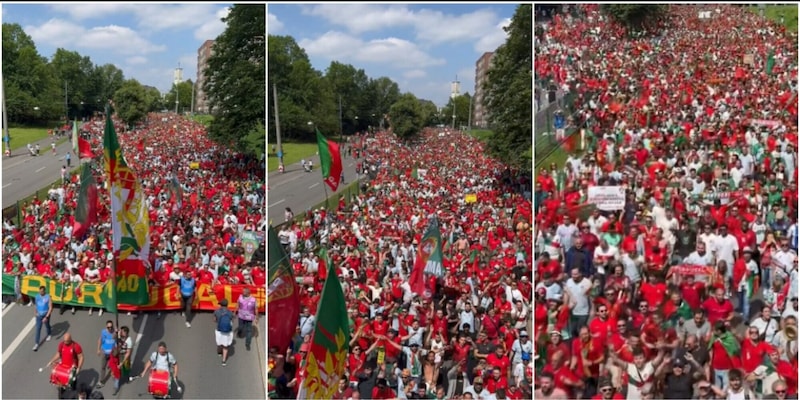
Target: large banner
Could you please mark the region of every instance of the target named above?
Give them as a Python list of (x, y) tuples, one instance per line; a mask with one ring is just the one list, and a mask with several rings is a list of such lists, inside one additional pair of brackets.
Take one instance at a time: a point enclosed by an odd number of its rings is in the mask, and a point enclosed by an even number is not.
[[(65, 285), (49, 278), (33, 275), (22, 277), (21, 287), (21, 293), (33, 297), (37, 295), (40, 286), (45, 286), (55, 304), (63, 304), (74, 306), (108, 308), (107, 304), (111, 301), (111, 285), (83, 283), (76, 289)], [(249, 285), (213, 285), (200, 283), (197, 287), (193, 309), (207, 311), (213, 311), (219, 308), (219, 301), (227, 298), (231, 310), (236, 311), (238, 299), (245, 287), (250, 287), (252, 296), (256, 298), (259, 312), (265, 313), (266, 307), (266, 288)], [(122, 311), (152, 311), (177, 310), (181, 308), (181, 298), (178, 284), (170, 284), (163, 287), (152, 285), (149, 292), (149, 303), (139, 306), (133, 305), (119, 304), (118, 309)], [(14, 295), (14, 276), (8, 275), (2, 275), (2, 295)], [(133, 285), (138, 284), (139, 280), (132, 276), (128, 276), (127, 282), (119, 281), (118, 285), (128, 284)], [(130, 290), (135, 291), (135, 287)]]
[(588, 188), (588, 193), (587, 203), (594, 204), (599, 210), (610, 211), (622, 210), (625, 206), (626, 198), (626, 193), (623, 186), (592, 186)]

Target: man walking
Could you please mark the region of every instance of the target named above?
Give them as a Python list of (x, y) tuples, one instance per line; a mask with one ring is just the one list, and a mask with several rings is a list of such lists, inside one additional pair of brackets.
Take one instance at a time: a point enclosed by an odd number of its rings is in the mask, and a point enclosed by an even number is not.
[(233, 321), (234, 315), (228, 308), (228, 303), (227, 299), (222, 299), (220, 302), (220, 308), (214, 312), (214, 319), (217, 325), (216, 328), (215, 333), (217, 348), (217, 354), (222, 356), (222, 366), (226, 366), (228, 354), (228, 350), (233, 340)]
[(46, 341), (51, 341), (51, 329), (50, 318), (53, 308), (53, 304), (50, 295), (46, 293), (46, 286), (40, 286), (39, 291), (35, 298), (36, 309), (35, 310), (36, 323), (35, 327), (36, 331), (35, 336), (35, 344), (32, 351), (37, 351), (40, 343), (40, 336), (42, 325), (45, 325), (47, 335), (46, 337)]
[[(107, 320), (105, 329), (102, 330), (99, 339), (98, 337), (97, 352), (98, 355), (103, 357), (101, 373), (100, 376), (103, 384), (107, 378), (108, 361), (112, 351), (114, 349), (116, 342), (116, 337), (113, 320)], [(103, 386), (99, 385), (98, 388)]]
[(185, 315), (185, 324), (187, 328), (191, 328), (192, 307), (194, 298), (196, 283), (195, 279), (193, 278), (191, 270), (187, 270), (180, 278), (180, 288), (183, 311), (181, 315)]
[(242, 330), (245, 337), (245, 344), (247, 351), (250, 351), (254, 323), (258, 324), (258, 316), (256, 303), (256, 299), (251, 296), (251, 291), (249, 287), (245, 287), (242, 294), (238, 300), (238, 307), (237, 311), (239, 320), (239, 329)]

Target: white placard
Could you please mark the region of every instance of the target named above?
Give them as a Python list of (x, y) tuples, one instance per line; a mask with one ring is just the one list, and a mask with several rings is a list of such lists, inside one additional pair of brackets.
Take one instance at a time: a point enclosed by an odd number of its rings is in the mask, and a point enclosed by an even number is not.
[(624, 209), (626, 201), (625, 190), (622, 186), (593, 186), (588, 188), (588, 197), (587, 202), (591, 204), (595, 204), (598, 209), (606, 211), (612, 211)]

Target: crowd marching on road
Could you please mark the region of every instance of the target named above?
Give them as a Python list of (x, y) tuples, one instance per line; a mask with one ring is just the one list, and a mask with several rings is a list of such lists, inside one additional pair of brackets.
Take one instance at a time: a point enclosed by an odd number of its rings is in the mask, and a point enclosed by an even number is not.
[[(372, 178), (349, 203), (342, 198), (336, 208), (309, 210), (279, 227), (278, 237), (291, 259), (292, 268), (300, 287), (301, 312), (293, 343), (285, 353), (270, 344), (270, 371), (268, 391), (270, 398), (295, 398), (305, 376), (301, 365), (319, 317), (315, 315), (325, 279), (339, 279), (343, 288), (351, 333), (345, 374), (341, 378), (334, 399), (399, 399), (414, 398), (459, 399), (530, 398), (532, 394), (531, 284), (532, 240), (531, 178), (510, 170), (484, 154), (484, 144), (460, 131), (427, 129), (415, 143), (402, 143), (387, 131), (355, 136), (345, 151), (359, 159), (359, 171)], [(444, 250), (442, 277), (425, 274), (423, 294), (414, 290), (409, 282), (424, 233), (438, 220)], [(324, 259), (329, 259), (337, 273), (331, 277)], [(329, 256), (320, 258), (320, 249)]]
[[(193, 304), (197, 305), (199, 285), (247, 285), (242, 294), (232, 300), (237, 307), (222, 318), (215, 312), (215, 331), (223, 366), (227, 361), (227, 352), (236, 331), (244, 338), (246, 350), (250, 351), (259, 317), (257, 301), (249, 287), (266, 287), (263, 244), (247, 262), (242, 232), (262, 232), (266, 231), (265, 206), (265, 160), (235, 152), (212, 141), (201, 124), (173, 114), (151, 114), (143, 124), (127, 131), (119, 122), (115, 124), (123, 154), (140, 181), (150, 221), (150, 253), (147, 280), (151, 287), (163, 288), (177, 285), (182, 303), (181, 311), (187, 331), (180, 335), (192, 335)], [(83, 136), (89, 138), (95, 155), (92, 163), (85, 163), (83, 168), (91, 168), (98, 186), (97, 221), (80, 237), (74, 235), (80, 185), (77, 175), (52, 188), (45, 199), (35, 198), (23, 205), (19, 225), (8, 219), (3, 221), (3, 274), (14, 281), (14, 294), (9, 297), (4, 287), (4, 310), (11, 302), (34, 308), (36, 324), (33, 350), (55, 351), (44, 344), (51, 340), (51, 323), (68, 309), (75, 315), (78, 307), (53, 304), (71, 290), (74, 299), (82, 299), (81, 292), (86, 284), (108, 284), (112, 273), (112, 235), (108, 180), (103, 171), (103, 149), (104, 119), (98, 118), (83, 125)], [(98, 320), (97, 354), (103, 367), (91, 382), (82, 381), (80, 373), (84, 358), (90, 356), (93, 337), (72, 337), (71, 332), (61, 334), (57, 353), (48, 366), (63, 366), (63, 380), (54, 368), (53, 374), (63, 396), (77, 396), (81, 389), (85, 395), (97, 392), (111, 379), (115, 396), (121, 385), (129, 381), (132, 363), (145, 362), (134, 358), (131, 330), (128, 326), (117, 326), (115, 322)], [(177, 379), (177, 362), (171, 354), (166, 366), (160, 356), (147, 359), (154, 375), (162, 369), (172, 369), (172, 375), (166, 382), (181, 392)], [(33, 300), (22, 291), (24, 279), (43, 276), (61, 284), (42, 287)], [(105, 308), (88, 307), (88, 315), (102, 316)], [(166, 343), (161, 343), (154, 355), (166, 352)], [(63, 293), (48, 293), (51, 287), (61, 288)], [(227, 300), (223, 300), (220, 309), (227, 309)], [(46, 333), (45, 341), (41, 340), (41, 327)], [(160, 320), (161, 310), (151, 314)], [(134, 318), (143, 311), (134, 311)]]
[[(537, 173), (534, 196), (536, 249), (534, 306), (537, 399), (780, 399), (797, 398), (798, 231), (797, 146), (797, 35), (743, 7), (670, 5), (665, 20), (651, 24), (644, 33), (632, 33), (600, 13), (598, 5), (580, 5), (544, 24), (544, 34), (536, 39), (536, 79), (550, 79), (566, 90), (578, 92), (577, 111), (568, 123), (583, 130), (588, 143), (585, 155), (570, 154), (564, 165), (553, 164)], [(568, 137), (563, 144), (568, 152), (579, 147)]]

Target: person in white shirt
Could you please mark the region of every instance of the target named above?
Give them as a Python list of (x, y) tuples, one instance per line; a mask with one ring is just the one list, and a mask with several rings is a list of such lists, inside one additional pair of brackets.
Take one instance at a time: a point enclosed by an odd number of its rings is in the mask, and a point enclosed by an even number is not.
[(787, 238), (782, 238), (780, 241), (780, 248), (772, 257), (774, 274), (770, 276), (779, 276), (787, 280), (795, 265), (796, 253), (789, 248), (789, 242)]
[(797, 319), (798, 313), (798, 296), (797, 298), (796, 296), (791, 298), (791, 304), (786, 306), (781, 318), (785, 320), (787, 318), (791, 317)]
[(713, 232), (710, 225), (705, 225), (703, 232), (698, 235), (697, 238), (698, 243), (702, 242), (705, 245), (705, 249), (711, 253), (716, 253), (715, 243), (718, 236)]
[(739, 250), (738, 240), (732, 235), (729, 236), (727, 226), (723, 225), (719, 229), (720, 234), (716, 239), (714, 245), (717, 261), (718, 262), (721, 260), (725, 261), (727, 266), (726, 277), (731, 279), (733, 270), (732, 266), (733, 266), (738, 254)]
[(714, 258), (712, 254), (708, 252), (705, 243), (701, 241), (698, 241), (696, 247), (696, 251), (689, 254), (683, 261), (684, 263), (689, 264), (705, 266), (710, 266), (714, 265)]
[(779, 330), (779, 324), (772, 317), (772, 312), (770, 306), (763, 306), (758, 316), (751, 322), (749, 326), (758, 330), (759, 334), (763, 337), (765, 342), (771, 343), (774, 339), (775, 335)]
[(601, 215), (599, 210), (595, 209), (592, 215), (588, 218), (587, 223), (589, 225), (591, 233), (599, 237), (601, 234), (600, 230), (605, 223), (609, 221), (607, 218)]
[(571, 310), (569, 324), (571, 337), (577, 337), (580, 327), (587, 326), (590, 312), (589, 296), (588, 295), (592, 287), (592, 282), (583, 276), (579, 268), (573, 268), (571, 272), (572, 279), (568, 280), (565, 285), (565, 291), (567, 296), (565, 301)]
[(616, 261), (619, 257), (619, 251), (617, 247), (609, 245), (606, 240), (600, 238), (599, 246), (596, 247), (594, 251), (594, 264), (599, 274), (606, 274), (606, 268), (611, 261)]

